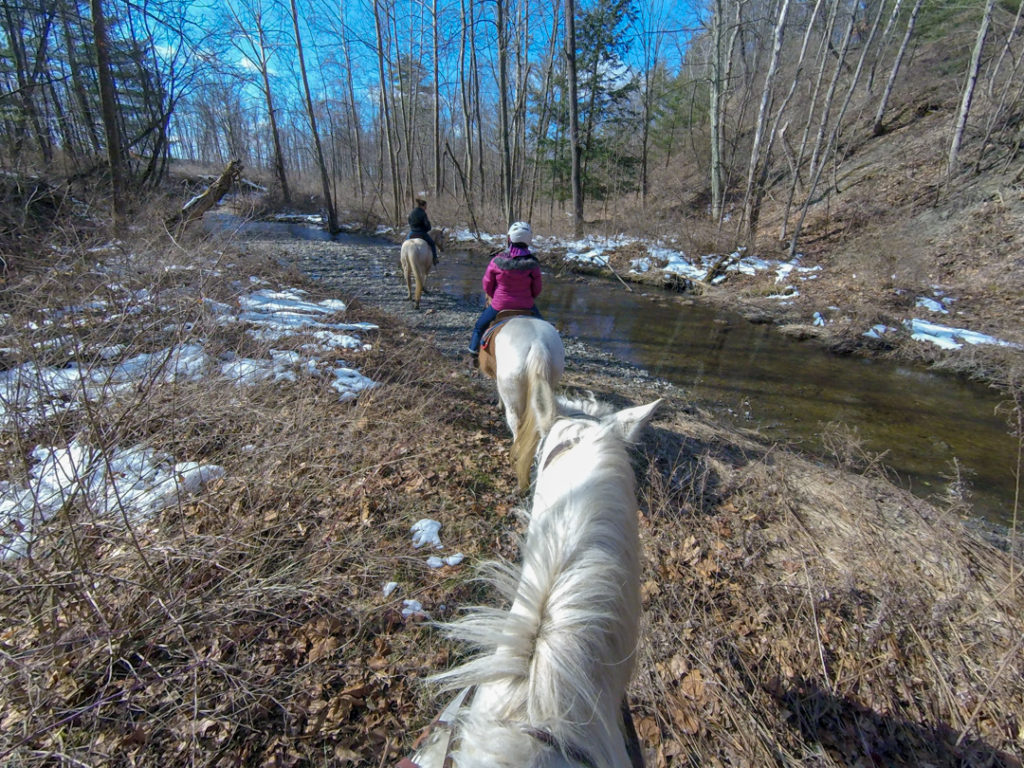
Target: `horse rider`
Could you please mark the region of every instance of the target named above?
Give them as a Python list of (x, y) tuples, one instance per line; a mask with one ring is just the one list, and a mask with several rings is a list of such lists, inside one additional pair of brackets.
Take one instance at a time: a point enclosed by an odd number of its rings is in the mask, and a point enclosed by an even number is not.
[(437, 247), (430, 235), (431, 224), (426, 212), (427, 203), (425, 197), (425, 193), (421, 193), (415, 200), (415, 207), (409, 215), (408, 220), (410, 231), (407, 239), (420, 239), (424, 241), (430, 246), (434, 265), (438, 265)]
[(517, 221), (511, 225), (508, 231), (508, 248), (495, 255), (489, 263), (482, 279), (482, 286), (489, 300), (488, 305), (482, 312), (474, 328), (468, 351), (475, 359), (478, 355), (483, 333), (502, 310), (530, 310), (535, 317), (542, 317), (535, 303), (535, 298), (541, 293), (542, 280), (539, 262), (530, 250), (533, 235), (529, 222)]

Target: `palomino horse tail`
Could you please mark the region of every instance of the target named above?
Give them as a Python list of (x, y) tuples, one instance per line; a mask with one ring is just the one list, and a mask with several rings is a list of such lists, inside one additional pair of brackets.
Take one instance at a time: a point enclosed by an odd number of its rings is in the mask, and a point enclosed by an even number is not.
[(522, 419), (519, 424), (511, 452), (513, 462), (517, 475), (519, 491), (524, 491), (528, 488), (531, 467), (542, 434), (546, 432), (555, 418), (556, 412), (555, 396), (550, 383), (552, 364), (550, 353), (542, 343), (536, 342), (531, 345), (527, 356), (525, 369), (526, 377), (524, 402), (526, 406)]

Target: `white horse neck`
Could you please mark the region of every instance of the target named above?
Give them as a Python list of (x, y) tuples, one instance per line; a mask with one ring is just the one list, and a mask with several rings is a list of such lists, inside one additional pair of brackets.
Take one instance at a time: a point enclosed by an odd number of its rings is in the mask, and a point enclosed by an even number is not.
[(558, 744), (582, 746), (597, 767), (622, 765), (627, 759), (620, 727), (620, 704), (632, 673), (640, 612), (638, 534), (632, 471), (620, 440), (583, 443), (557, 459), (557, 471), (541, 473), (523, 551), (523, 563), (514, 601), (498, 641), (494, 661), (503, 660), (506, 668), (519, 670), (522, 676), (494, 679), (480, 686), (473, 709), (476, 716), (523, 722), (550, 733)]

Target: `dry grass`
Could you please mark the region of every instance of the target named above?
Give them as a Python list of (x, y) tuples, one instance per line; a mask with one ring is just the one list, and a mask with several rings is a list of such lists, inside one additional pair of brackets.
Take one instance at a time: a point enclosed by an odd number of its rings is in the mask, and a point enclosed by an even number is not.
[[(409, 525), (423, 516), (440, 520), (447, 549), (477, 559), (516, 555), (515, 481), (507, 457), (508, 439), (489, 385), (467, 377), (391, 318), (354, 304), (344, 319), (378, 322), (373, 351), (347, 354), (345, 360), (382, 385), (347, 404), (320, 378), (236, 388), (214, 378), (165, 384), (152, 379), (85, 409), (2, 433), (0, 450), (9, 482), (23, 481), (32, 448), (84, 435), (104, 449), (143, 441), (182, 460), (218, 463), (227, 474), (190, 501), (145, 524), (107, 519), (74, 502), (46, 526), (28, 558), (0, 563), (0, 763), (8, 765), (380, 765), (396, 761), (437, 709), (419, 683), (457, 653), (420, 620), (401, 617), (401, 599), (417, 598), (435, 618), (488, 598), (464, 566), (430, 571), (410, 543)], [(1019, 562), (966, 532), (959, 521), (892, 487), (857, 449), (855, 434), (835, 444), (835, 454), (857, 470), (824, 468), (696, 418), (669, 404), (641, 450), (642, 526), (646, 564), (645, 625), (633, 701), (650, 765), (1019, 765), (1024, 723), (1024, 605)], [(91, 252), (84, 246), (22, 271), (0, 296), (8, 321), (3, 332), (4, 363), (86, 361), (97, 348), (121, 343), (120, 358), (199, 340), (216, 352), (260, 357), (268, 350), (234, 327), (219, 325), (201, 298), (230, 303), (259, 275), (272, 287), (299, 286), (324, 299), (322, 288), (217, 241), (174, 243), (142, 233), (133, 241)], [(123, 311), (82, 311), (46, 326), (47, 308), (83, 306), (100, 296)], [(400, 592), (385, 599), (380, 586), (393, 579)]]

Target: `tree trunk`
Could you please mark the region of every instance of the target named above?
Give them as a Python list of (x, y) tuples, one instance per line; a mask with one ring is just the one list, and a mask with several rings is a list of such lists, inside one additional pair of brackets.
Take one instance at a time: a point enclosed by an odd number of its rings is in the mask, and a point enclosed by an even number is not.
[(801, 183), (799, 170), (803, 164), (807, 145), (814, 120), (821, 84), (824, 78), (827, 67), (828, 58), (825, 54), (826, 50), (830, 47), (836, 19), (838, 15), (840, 0), (833, 0), (826, 22), (818, 52), (818, 56), (820, 63), (815, 79), (815, 83), (800, 142), (796, 153), (795, 164), (796, 172), (791, 179), (781, 223), (780, 240), (785, 240), (787, 236), (789, 218), (795, 197), (797, 185)]
[(1010, 53), (1013, 42), (1017, 35), (1022, 16), (1024, 16), (1024, 0), (1020, 0), (1014, 21), (1008, 33), (1000, 54), (995, 63), (992, 67), (988, 85), (988, 96), (991, 101), (995, 96), (995, 85), (1005, 57)]
[(291, 202), (290, 192), (286, 175), (278, 125), (269, 77), (268, 58), (263, 27), (261, 25), (258, 30), (258, 38), (260, 50), (260, 68), (268, 115), (272, 136), (274, 156), (273, 161), (276, 176), (281, 189), (283, 202), (289, 206)]
[(346, 83), (349, 105), (349, 117), (351, 125), (352, 142), (354, 146), (356, 158), (356, 171), (360, 198), (365, 197), (365, 174), (364, 161), (362, 153), (362, 145), (363, 141), (361, 127), (360, 114), (356, 104), (352, 63), (349, 46), (349, 42), (342, 22), (342, 46), (345, 60), (346, 72)]
[(874, 85), (876, 70), (882, 59), (892, 32), (895, 28), (902, 5), (902, 0), (895, 0), (894, 4), (885, 28), (881, 37), (878, 55), (873, 59), (866, 86), (866, 90), (868, 94), (872, 93)]
[(579, 126), (576, 59), (575, 0), (565, 0), (566, 45), (565, 50), (569, 96), (569, 124), (571, 163), (571, 181), (573, 205), (574, 237), (582, 236), (584, 214), (583, 209), (583, 196), (581, 170), (581, 150), (579, 138)]
[(201, 219), (205, 213), (217, 205), (223, 197), (240, 178), (243, 167), (239, 160), (232, 160), (226, 167), (218, 179), (201, 194), (194, 197), (183, 206), (180, 212), (166, 222), (168, 226), (176, 226), (179, 236), (191, 222)]
[(947, 176), (952, 176), (957, 169), (960, 150), (978, 76), (982, 51), (990, 23), (995, 0), (987, 0), (981, 23), (977, 35), (960, 104), (947, 164)]
[(65, 44), (71, 76), (71, 84), (78, 106), (82, 128), (86, 134), (93, 152), (99, 154), (101, 147), (101, 143), (92, 112), (78, 57), (79, 46), (75, 45), (71, 32), (71, 27), (67, 14), (61, 14)]
[(396, 155), (393, 143), (393, 130), (391, 122), (391, 112), (388, 95), (389, 90), (387, 85), (388, 81), (386, 75), (383, 31), (380, 17), (379, 0), (374, 0), (373, 5), (377, 46), (378, 72), (381, 91), (381, 105), (384, 133), (383, 139), (387, 157), (392, 186), (392, 198), (393, 210), (390, 218), (397, 223), (400, 214), (399, 181)]
[(506, 220), (506, 227), (513, 222), (512, 201), (512, 192), (509, 109), (508, 100), (508, 33), (505, 15), (505, 0), (496, 0), (496, 21), (498, 40), (498, 94), (500, 125), (500, 164), (501, 200), (502, 212)]
[[(554, 17), (552, 23), (547, 60), (541, 93), (541, 101), (539, 108), (537, 137), (547, 136), (550, 125), (551, 111), (551, 98), (555, 59), (557, 55), (558, 15), (558, 4), (554, 9)], [(529, 201), (527, 208), (527, 217), (532, 218), (535, 205), (542, 160), (542, 142), (538, 140), (535, 145), (534, 150), (533, 172), (531, 182)]]
[(873, 136), (880, 136), (884, 131), (883, 120), (887, 105), (892, 93), (897, 76), (910, 40), (913, 34), (917, 17), (924, 0), (917, 0), (911, 12), (903, 38), (895, 59), (878, 107), (873, 124), (872, 131)]
[(472, 17), (467, 15), (466, 0), (460, 0), (461, 17), (469, 21), (461, 26), (459, 56), (459, 78), (463, 125), (463, 136), (465, 171), (460, 170), (464, 195), (469, 199), (474, 195), (474, 168), (472, 114), (472, 96), (471, 89), (472, 73), (467, 79), (467, 50), (473, 22)]
[(442, 189), (441, 168), (440, 110), (439, 63), (439, 14), (437, 0), (433, 0), (432, 7), (433, 90), (433, 187), (435, 196), (439, 195)]
[(711, 195), (711, 218), (716, 223), (721, 220), (723, 207), (721, 183), (722, 179), (721, 162), (721, 149), (722, 129), (721, 125), (723, 80), (722, 73), (722, 56), (724, 28), (724, 0), (714, 0), (712, 13), (711, 46), (711, 74), (709, 86), (710, 179)]
[[(1021, 52), (1013, 63), (1011, 70), (1004, 82), (997, 105), (994, 110), (990, 110), (987, 120), (985, 133), (980, 145), (980, 149), (973, 169), (976, 174), (980, 172), (981, 165), (990, 146), (989, 142), (998, 123), (1003, 122), (1003, 132), (1009, 127), (1004, 119), (1006, 103), (1017, 104), (1024, 89), (1024, 83), (1018, 74), (1024, 61), (1024, 47)], [(1004, 50), (1001, 54), (994, 69), (998, 70), (1001, 66), (1004, 53), (1008, 51), (1017, 30), (1024, 8), (1024, 0), (1021, 1), (1013, 27), (1008, 35)], [(1017, 92), (1014, 97), (1010, 97), (1011, 87), (1018, 83)], [(993, 72), (989, 88), (991, 92), (997, 72)]]
[[(847, 93), (839, 110), (836, 119), (821, 157), (821, 161), (812, 175), (807, 196), (798, 221), (794, 231), (790, 247), (790, 257), (795, 256), (798, 238), (807, 212), (812, 203), (821, 172), (827, 159), (836, 146), (846, 112), (851, 102), (863, 71), (867, 53), (878, 27), (883, 9), (880, 5), (877, 13), (848, 88)], [(847, 40), (840, 55), (840, 65), (845, 58), (848, 42)], [(837, 162), (833, 153), (832, 161), (834, 170)]]
[(101, 112), (107, 146), (107, 155), (111, 178), (113, 222), (115, 229), (121, 229), (125, 223), (127, 189), (124, 168), (116, 98), (110, 64), (109, 51), (109, 44), (102, 0), (90, 0), (101, 104)]
[[(760, 152), (768, 115), (771, 108), (771, 93), (773, 86), (783, 39), (783, 34), (789, 6), (789, 0), (781, 0), (775, 28), (773, 48), (768, 70), (765, 77), (748, 170), (747, 185), (745, 196), (744, 219), (746, 226), (745, 242), (749, 248), (753, 248), (757, 227), (757, 215), (755, 209), (759, 210), (759, 205), (754, 202), (760, 199), (760, 193), (754, 189), (759, 176)], [(767, 152), (763, 162), (767, 165), (769, 159)]]
[(308, 81), (300, 32), (296, 0), (290, 0), (290, 4), (296, 45), (296, 50), (305, 99), (306, 108), (320, 172), (322, 191), (326, 208), (328, 230), (332, 235), (340, 231), (337, 220), (337, 215), (334, 207), (328, 171), (317, 127), (316, 117)]

